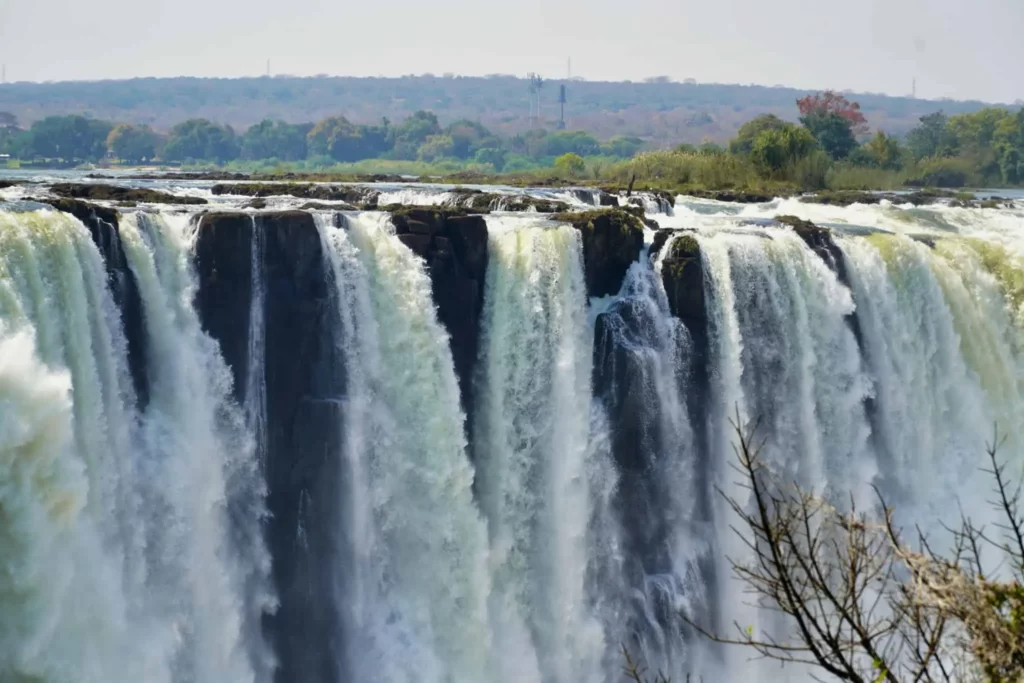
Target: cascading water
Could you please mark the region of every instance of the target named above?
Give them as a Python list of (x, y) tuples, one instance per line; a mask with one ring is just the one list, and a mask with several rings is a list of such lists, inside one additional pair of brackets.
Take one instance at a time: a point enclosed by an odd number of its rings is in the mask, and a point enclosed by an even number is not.
[(587, 571), (587, 528), (591, 513), (590, 474), (589, 452), (591, 343), (579, 236), (568, 226), (546, 227), (516, 218), (491, 217), (481, 359), (475, 391), (477, 404), (473, 456), (478, 471), (478, 498), (489, 524), (494, 588), (490, 605), (499, 648), (517, 647), (504, 653), (503, 680), (539, 680), (561, 682), (595, 679), (606, 645), (600, 625), (588, 611), (584, 585)]
[[(589, 268), (577, 229), (530, 214), (490, 214), (479, 356), (461, 395), (441, 301), (461, 274), (462, 229), (482, 235), (483, 219), (456, 216), (444, 230), (411, 218), (400, 240), (384, 213), (302, 214), (207, 214), (200, 225), (183, 213), (123, 212), (116, 228), (50, 210), (0, 211), (0, 646), (0, 680), (16, 683), (264, 683), (305, 655), (333, 660), (309, 664), (315, 683), (608, 682), (620, 680), (620, 646), (675, 680), (804, 680), (806, 671), (776, 668), (708, 643), (686, 626), (686, 618), (726, 632), (735, 624), (784, 637), (786, 623), (748, 603), (726, 560), (751, 557), (716, 486), (742, 503), (748, 493), (734, 484), (731, 418), (758, 419), (771, 466), (831, 498), (872, 502), (876, 484), (904, 523), (940, 533), (959, 507), (979, 524), (992, 522), (983, 453), (995, 423), (1007, 435), (1002, 458), (1019, 463), (1024, 445), (1024, 248), (1021, 210), (881, 206), (828, 207), (783, 200), (755, 206), (682, 202), (670, 224), (689, 227), (648, 248), (627, 272), (618, 296), (587, 302)], [(263, 639), (262, 622), (276, 607), (264, 534), (274, 528), (275, 573), (310, 532), (310, 543), (280, 600), (289, 626), (300, 623), (311, 600), (324, 603), (311, 628), (331, 630), (314, 645), (275, 653)], [(701, 320), (673, 318), (683, 292), (665, 284), (680, 272), (672, 252), (692, 244), (699, 250)], [(834, 252), (825, 253), (788, 228), (763, 222), (783, 211), (831, 224)], [(202, 257), (215, 293), (197, 314), (192, 259)], [(314, 318), (294, 353), (276, 320)], [(221, 348), (201, 328), (212, 318), (248, 321), (217, 335)], [(410, 202), (445, 203), (442, 190), (410, 188)], [(311, 368), (318, 382), (288, 383), (294, 367)], [(268, 521), (265, 477), (279, 495)], [(425, 262), (409, 245), (432, 244)], [(214, 235), (200, 256), (200, 230)], [(600, 197), (571, 196), (580, 207)]]
[(488, 585), (485, 527), (472, 499), (473, 472), (467, 457), (463, 415), (447, 337), (437, 318), (431, 299), (431, 286), (421, 261), (394, 236), (385, 214), (346, 215), (346, 231), (319, 223), (337, 293), (348, 378), (344, 454), (349, 482), (345, 532), (351, 546), (348, 592), (339, 608), (348, 617), (351, 636), (348, 646), (355, 680), (464, 682), (485, 681), (490, 649), (486, 604)]
[[(24, 563), (5, 581), (4, 636), (0, 646), (0, 679), (19, 681), (252, 681), (269, 672), (270, 662), (252, 621), (273, 605), (264, 578), (270, 562), (260, 541), (261, 487), (237, 410), (229, 405), (227, 372), (211, 340), (203, 336), (191, 306), (192, 288), (184, 223), (173, 227), (157, 217), (124, 216), (119, 235), (142, 295), (151, 355), (151, 401), (137, 414), (120, 320), (108, 288), (101, 258), (82, 223), (56, 211), (0, 212), (0, 281), (5, 399), (0, 418), (5, 468), (6, 509), (24, 509), (28, 515), (3, 515), (6, 543), (29, 544), (11, 554)], [(236, 529), (228, 529), (228, 508), (243, 512)], [(39, 375), (38, 386), (26, 386), (24, 371)], [(53, 402), (44, 408), (37, 400), (48, 395)]]
[[(630, 645), (649, 667), (677, 680), (696, 667), (697, 650), (687, 647), (684, 624), (679, 615), (700, 621), (707, 612), (703, 563), (707, 562), (707, 513), (700, 478), (701, 468), (684, 396), (691, 389), (689, 378), (692, 339), (684, 325), (671, 315), (661, 276), (662, 258), (653, 264), (646, 252), (628, 269), (621, 291), (609, 308), (598, 317), (595, 344), (595, 397), (611, 417), (612, 444), (618, 462), (617, 505), (624, 542), (624, 565), (619, 576), (605, 575), (602, 593), (614, 594), (628, 602), (603, 618), (618, 642)], [(667, 241), (658, 255), (670, 252), (675, 235)]]

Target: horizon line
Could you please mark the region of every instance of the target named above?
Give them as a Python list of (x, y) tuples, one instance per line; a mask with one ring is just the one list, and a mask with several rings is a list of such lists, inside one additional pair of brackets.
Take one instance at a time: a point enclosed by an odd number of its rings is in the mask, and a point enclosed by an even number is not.
[[(511, 79), (526, 81), (529, 77), (503, 73), (496, 73), (481, 75), (467, 75), (447, 72), (439, 75), (433, 73), (392, 75), (350, 75), (321, 73), (312, 75), (288, 74), (228, 76), (204, 76), (188, 75), (166, 76), (139, 76), (112, 78), (90, 78), (36, 81), (30, 80), (8, 81), (0, 83), (0, 87), (24, 85), (54, 85), (126, 82), (142, 80), (197, 80), (220, 81), (245, 80), (322, 80), (335, 79), (358, 80), (405, 80), (422, 79), (455, 80), (462, 79), (485, 80)], [(625, 79), (621, 80), (595, 79), (579, 76), (543, 79), (550, 82), (566, 82), (652, 86), (675, 86), (688, 87), (717, 86), (747, 88), (761, 88), (771, 90), (790, 90), (807, 93), (831, 91), (841, 94), (934, 102), (948, 102), (975, 103), (1006, 106), (1021, 106), (1024, 102), (1020, 97), (1013, 102), (996, 102), (974, 98), (963, 99), (951, 97), (919, 97), (909, 93), (900, 95), (878, 92), (833, 88), (809, 88), (784, 84), (776, 84), (700, 81), (694, 78), (679, 80), (666, 76), (651, 76), (641, 80)], [(652, 80), (662, 78), (669, 79), (662, 81)]]

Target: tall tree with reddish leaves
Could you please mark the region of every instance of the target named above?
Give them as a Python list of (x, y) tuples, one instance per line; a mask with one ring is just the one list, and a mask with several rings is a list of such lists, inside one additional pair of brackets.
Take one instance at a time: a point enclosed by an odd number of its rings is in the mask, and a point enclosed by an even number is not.
[(825, 91), (796, 100), (802, 118), (806, 116), (835, 114), (850, 122), (851, 130), (858, 135), (867, 133), (869, 129), (866, 119), (860, 109), (859, 103), (850, 101), (844, 96), (833, 91)]

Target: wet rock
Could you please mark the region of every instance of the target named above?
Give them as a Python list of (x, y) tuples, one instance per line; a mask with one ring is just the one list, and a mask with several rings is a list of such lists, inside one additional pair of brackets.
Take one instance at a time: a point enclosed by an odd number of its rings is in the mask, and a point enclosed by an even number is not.
[(644, 237), (642, 220), (635, 213), (619, 209), (609, 209), (574, 213), (561, 213), (554, 216), (555, 220), (570, 224), (580, 232), (582, 237), (586, 282), (589, 296), (598, 297), (616, 294), (619, 290), (626, 272), (632, 263), (636, 261), (643, 249)]
[(143, 305), (137, 281), (128, 263), (119, 235), (119, 223), (121, 216), (117, 210), (74, 199), (34, 199), (74, 216), (87, 228), (103, 259), (112, 296), (120, 312), (127, 345), (129, 369), (138, 405), (142, 410), (148, 406), (150, 395), (147, 336)]
[(215, 195), (233, 195), (263, 198), (274, 196), (289, 196), (313, 200), (342, 201), (351, 204), (362, 204), (368, 209), (376, 206), (380, 192), (372, 187), (353, 185), (333, 185), (327, 184), (270, 182), (262, 183), (243, 183), (215, 184), (210, 191)]
[(465, 411), (469, 416), (472, 410), (471, 387), (479, 346), (486, 269), (488, 260), (488, 229), (483, 216), (470, 213), (467, 209), (447, 209), (404, 207), (392, 212), (392, 221), (399, 239), (424, 260), (431, 278), (432, 290), (440, 321), (448, 331), (455, 368)]
[(58, 196), (67, 198), (124, 202), (199, 205), (209, 203), (204, 198), (179, 196), (157, 190), (130, 188), (100, 184), (59, 183), (53, 185), (49, 188), (52, 193)]
[[(196, 305), (204, 328), (220, 345), (223, 356), (232, 370), (236, 397), (244, 405), (248, 398), (250, 364), (259, 360), (250, 357), (249, 332), (255, 292), (263, 291), (264, 365), (251, 368), (265, 385), (266, 437), (263, 447), (269, 517), (266, 534), (273, 561), (273, 579), (280, 603), (277, 613), (266, 618), (267, 631), (279, 658), (278, 680), (339, 681), (339, 660), (335, 652), (342, 627), (332, 601), (323, 598), (336, 590), (336, 564), (341, 556), (337, 528), (342, 513), (338, 451), (344, 426), (345, 372), (337, 302), (329, 286), (319, 233), (310, 213), (296, 211), (250, 214), (238, 212), (204, 214), (200, 219), (196, 244), (196, 265), (199, 281)], [(263, 270), (253, 288), (253, 263)]]
[(773, 193), (767, 193), (744, 190), (704, 190), (694, 189), (686, 192), (687, 195), (699, 198), (728, 202), (745, 204), (770, 202), (776, 198), (782, 196), (791, 196), (791, 192), (782, 191)]

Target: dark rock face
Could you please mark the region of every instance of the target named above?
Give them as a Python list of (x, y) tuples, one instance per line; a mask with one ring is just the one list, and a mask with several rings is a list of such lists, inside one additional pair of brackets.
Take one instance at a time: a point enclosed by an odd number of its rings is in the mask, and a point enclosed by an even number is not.
[(61, 197), (77, 199), (104, 200), (123, 202), (136, 202), (197, 205), (209, 203), (203, 198), (178, 196), (163, 192), (149, 189), (136, 189), (100, 184), (59, 183), (51, 186), (50, 190), (55, 194)]
[(374, 188), (355, 185), (335, 185), (304, 183), (233, 183), (214, 185), (211, 190), (214, 195), (236, 195), (263, 198), (273, 196), (290, 196), (314, 200), (342, 201), (354, 204), (361, 204), (368, 208), (376, 207), (380, 192)]
[(136, 278), (129, 266), (118, 232), (120, 214), (115, 210), (72, 199), (40, 200), (56, 209), (73, 215), (85, 225), (103, 258), (110, 288), (114, 301), (121, 313), (123, 328), (127, 343), (129, 369), (139, 408), (144, 410), (149, 402), (148, 351), (144, 311)]
[(616, 294), (619, 290), (626, 272), (632, 263), (636, 261), (644, 247), (643, 222), (634, 213), (617, 209), (575, 213), (562, 213), (555, 216), (555, 220), (568, 223), (581, 232), (583, 246), (583, 254), (588, 295), (592, 297), (598, 297)]
[(539, 213), (555, 213), (568, 211), (570, 207), (567, 203), (555, 200), (542, 199), (521, 195), (509, 195), (458, 188), (455, 192), (454, 206), (469, 209), (479, 213), (484, 213), (492, 211), (511, 211), (516, 212), (533, 210)]
[[(686, 394), (687, 407), (698, 451), (708, 452), (706, 428), (708, 399), (710, 395), (709, 376), (710, 359), (707, 318), (707, 307), (704, 285), (705, 273), (698, 241), (692, 235), (682, 234), (665, 247), (671, 250), (664, 257), (662, 264), (662, 278), (671, 313), (683, 323), (689, 333), (691, 341), (691, 361), (688, 390)], [(661, 241), (663, 246), (667, 241), (667, 235)]]
[(468, 416), (471, 410), (471, 385), (478, 353), (486, 271), (488, 259), (488, 232), (486, 222), (482, 216), (469, 214), (465, 211), (421, 208), (406, 208), (393, 212), (392, 219), (399, 240), (425, 260), (431, 278), (433, 295), (440, 320), (450, 335), (452, 352), (464, 408)]
[(766, 203), (771, 201), (778, 196), (787, 196), (791, 194), (787, 192), (778, 192), (774, 194), (762, 193), (743, 190), (691, 190), (686, 193), (695, 197), (720, 201), (746, 204), (755, 203)]
[(319, 234), (310, 214), (292, 211), (261, 214), (213, 213), (201, 217), (195, 255), (200, 284), (196, 303), (204, 328), (220, 343), (223, 355), (234, 373), (236, 397), (245, 404), (249, 366), (249, 332), (253, 294), (253, 263), (258, 266), (256, 285), (262, 287), (265, 341), (266, 441), (263, 445), (268, 511), (267, 542), (273, 558), (273, 577), (280, 601), (278, 612), (266, 618), (266, 629), (279, 658), (278, 681), (335, 682), (344, 678), (343, 636), (337, 608), (337, 568), (342, 556), (338, 538), (341, 498), (340, 446), (343, 432), (345, 372), (340, 349), (337, 301), (329, 284)]

